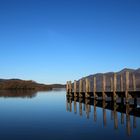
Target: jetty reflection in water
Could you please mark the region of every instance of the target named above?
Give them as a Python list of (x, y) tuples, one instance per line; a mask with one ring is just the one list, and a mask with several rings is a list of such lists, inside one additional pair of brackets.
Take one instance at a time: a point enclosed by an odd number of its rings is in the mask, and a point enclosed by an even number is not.
[(0, 97), (9, 98), (32, 98), (36, 96), (37, 95), (37, 91), (33, 90), (1, 90), (0, 93)]
[[(74, 112), (76, 115), (78, 111), (81, 118), (85, 113), (88, 120), (91, 117), (93, 117), (93, 121), (96, 122), (97, 122), (99, 116), (98, 115), (98, 110), (101, 109), (102, 109), (102, 114), (103, 126), (105, 127), (113, 121), (114, 121), (114, 129), (119, 129), (119, 124), (124, 125), (124, 129), (126, 129), (127, 134), (129, 137), (132, 133), (132, 130), (136, 128), (137, 127), (137, 123), (136, 121), (137, 117), (140, 118), (140, 108), (138, 108), (138, 106), (134, 104), (124, 104), (120, 102), (121, 103), (112, 102), (108, 101), (103, 101), (99, 100), (99, 101), (92, 99), (81, 98), (75, 97), (67, 97), (66, 100), (66, 110), (70, 112), (74, 111)], [(107, 117), (111, 118), (109, 122), (107, 122), (108, 118)], [(107, 111), (109, 111), (110, 116), (109, 117)], [(79, 108), (79, 110), (76, 109)], [(120, 114), (120, 115), (117, 114), (121, 113)], [(92, 110), (93, 108), (93, 112)], [(101, 115), (100, 113), (99, 115)]]

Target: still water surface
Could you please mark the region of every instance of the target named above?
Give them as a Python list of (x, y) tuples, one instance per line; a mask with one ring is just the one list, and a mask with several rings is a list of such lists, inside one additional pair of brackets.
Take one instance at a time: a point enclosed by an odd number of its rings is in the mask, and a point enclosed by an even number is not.
[(0, 92), (0, 140), (29, 140), (33, 139), (34, 140), (38, 139), (47, 140), (77, 140), (100, 139), (109, 139), (114, 140), (123, 139), (138, 140), (140, 137), (140, 118), (137, 116), (140, 116), (139, 108), (136, 108), (136, 113), (133, 115), (126, 114), (122, 108), (123, 113), (112, 110), (106, 108), (106, 103), (94, 103), (90, 101), (84, 101), (78, 99), (66, 98), (66, 94), (64, 90), (59, 91), (39, 92), (18, 92), (10, 91)]

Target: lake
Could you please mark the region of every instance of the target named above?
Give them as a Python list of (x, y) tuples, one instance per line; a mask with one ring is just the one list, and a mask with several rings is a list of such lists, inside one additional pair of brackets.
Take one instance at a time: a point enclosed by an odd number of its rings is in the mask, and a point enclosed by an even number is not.
[(34, 140), (38, 139), (47, 140), (78, 140), (101, 139), (109, 139), (114, 140), (123, 139), (138, 140), (140, 136), (140, 115), (139, 106), (124, 105), (126, 106), (113, 103), (109, 103), (100, 101), (87, 100), (80, 98), (66, 98), (66, 90), (56, 90), (52, 91), (43, 92), (27, 91), (29, 92), (21, 91), (1, 91), (0, 94), (0, 140), (7, 140), (11, 139), (16, 140)]

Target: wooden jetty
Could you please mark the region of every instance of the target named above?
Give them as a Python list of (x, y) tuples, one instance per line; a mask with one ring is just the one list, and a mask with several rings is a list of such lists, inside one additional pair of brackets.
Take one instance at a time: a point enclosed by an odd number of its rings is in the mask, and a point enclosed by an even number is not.
[[(85, 78), (81, 79), (78, 81), (75, 80), (73, 84), (71, 81), (69, 81), (67, 82), (66, 87), (67, 92), (67, 96), (71, 96), (83, 98), (93, 98), (97, 100), (99, 99), (104, 100), (108, 100), (108, 98), (109, 98), (114, 101), (117, 101), (120, 97), (122, 101), (129, 102), (131, 98), (132, 100), (133, 98), (136, 103), (137, 98), (140, 97), (140, 91), (137, 87), (136, 78), (134, 74), (132, 72), (131, 74), (131, 78), (128, 70), (127, 72), (126, 70), (125, 75), (119, 75), (119, 81), (117, 73), (115, 73), (110, 77), (109, 82), (110, 84), (108, 89), (107, 80), (108, 77), (104, 74), (102, 75), (102, 79), (100, 83), (100, 85), (97, 81), (97, 77), (93, 75), (93, 79)], [(102, 87), (99, 90), (98, 86)], [(131, 84), (131, 89), (130, 86), (130, 82)]]

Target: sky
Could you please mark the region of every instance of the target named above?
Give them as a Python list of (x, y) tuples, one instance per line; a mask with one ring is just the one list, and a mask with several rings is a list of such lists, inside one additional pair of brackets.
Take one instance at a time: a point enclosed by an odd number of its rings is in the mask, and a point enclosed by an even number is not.
[(48, 84), (55, 83), (64, 83), (68, 80), (80, 79), (81, 77), (100, 72), (117, 71), (127, 67), (136, 69), (140, 67), (140, 0), (0, 0), (0, 78), (18, 78), (27, 80), (31, 79), (39, 82)]

